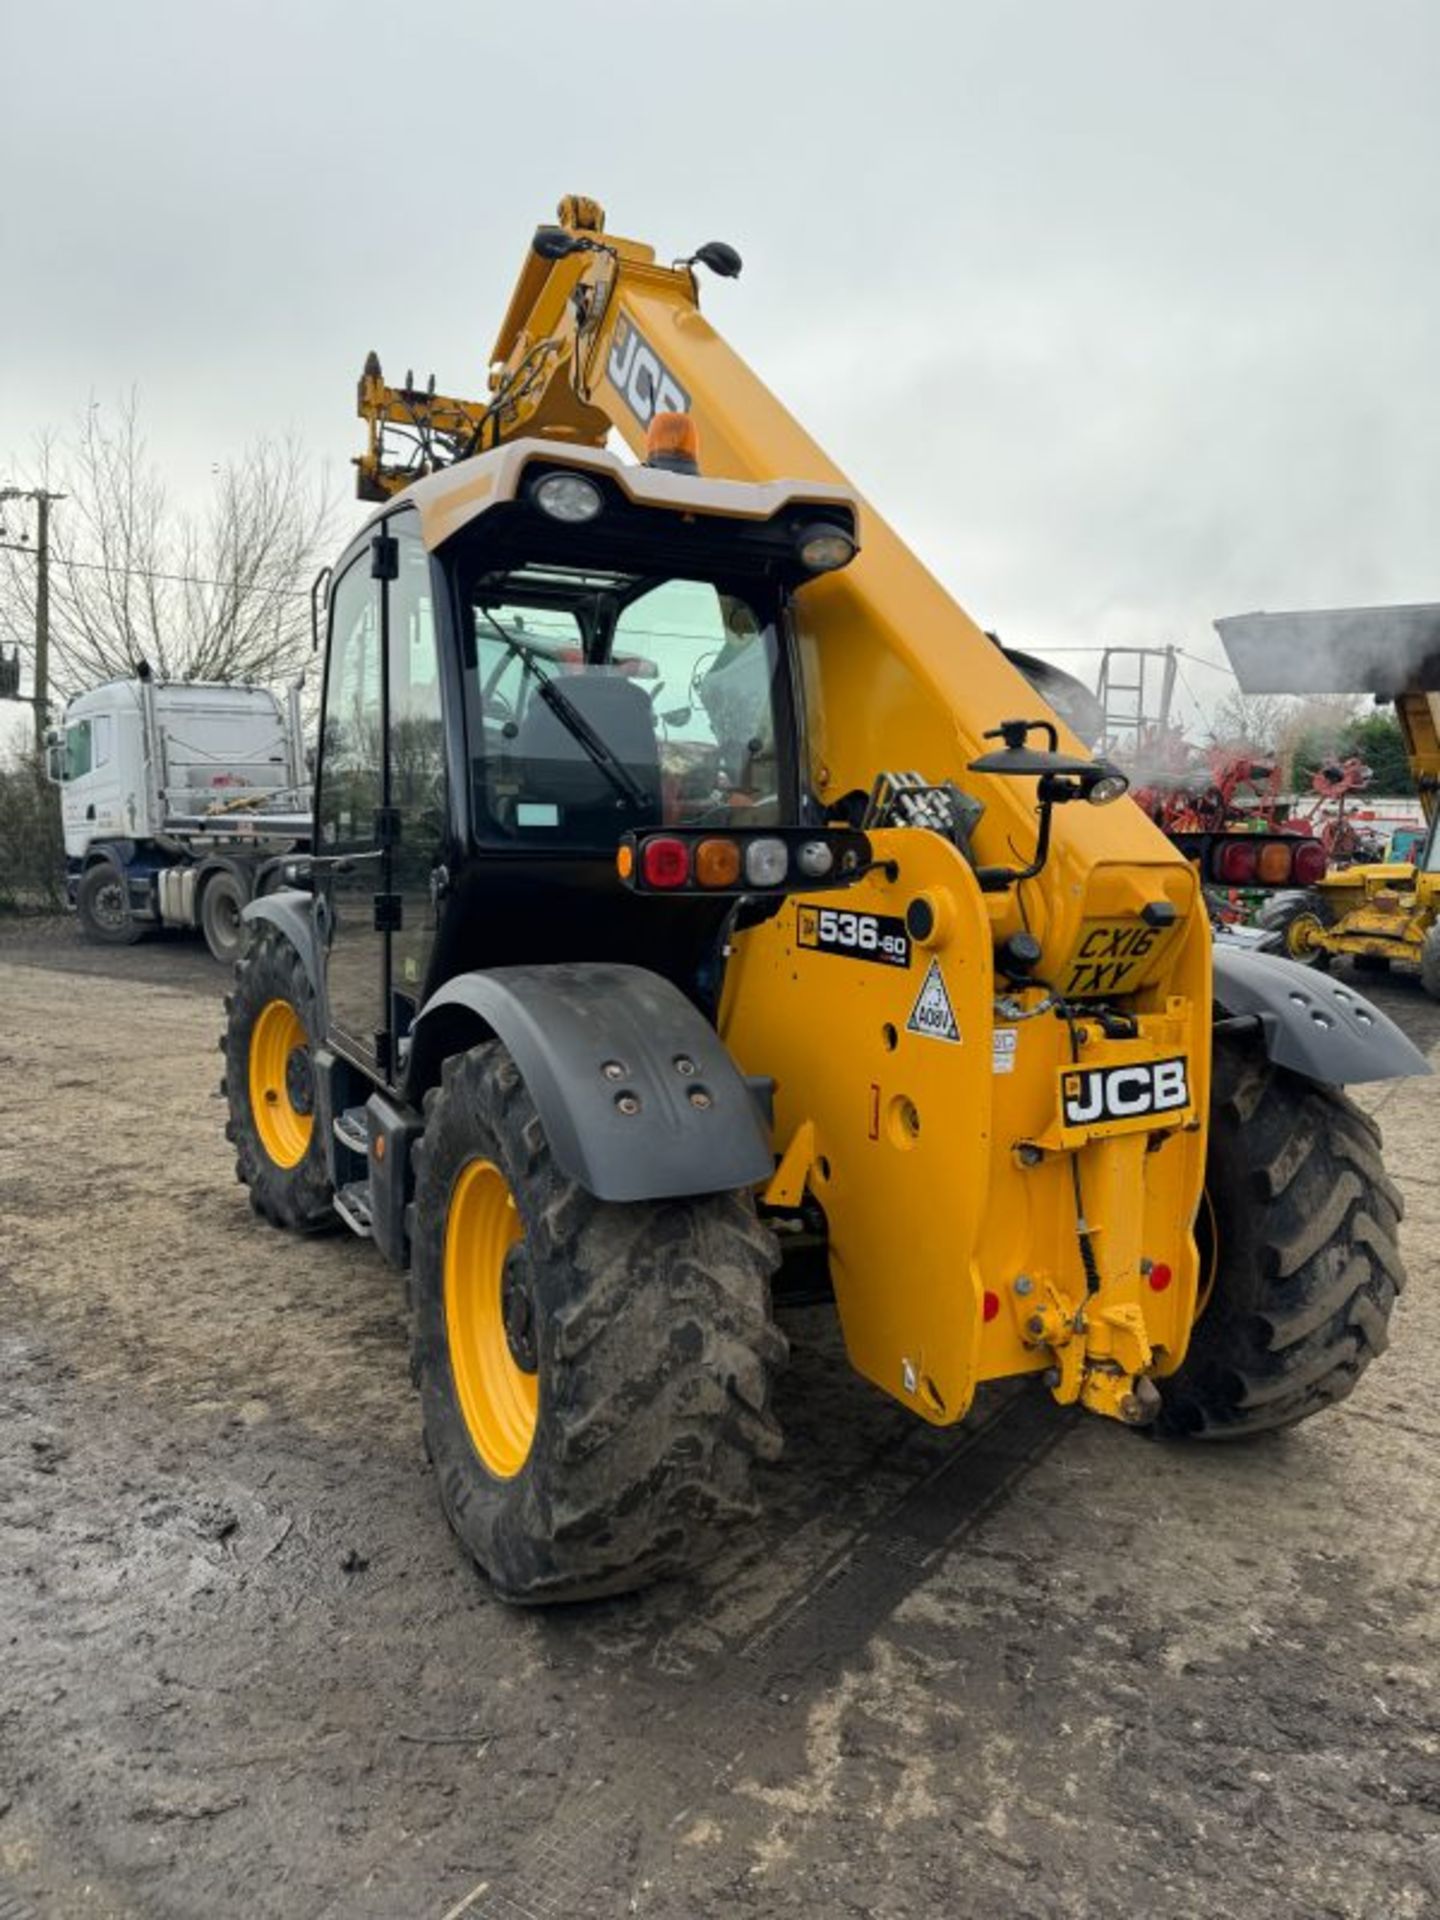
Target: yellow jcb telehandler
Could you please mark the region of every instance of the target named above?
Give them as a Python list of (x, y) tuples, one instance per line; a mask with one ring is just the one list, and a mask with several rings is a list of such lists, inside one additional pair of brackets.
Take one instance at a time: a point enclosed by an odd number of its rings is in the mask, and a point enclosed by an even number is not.
[(666, 267), (577, 197), (536, 233), (494, 348), (487, 400), (387, 386), (372, 355), (358, 397), (371, 432), (359, 489), (378, 509), (337, 561), (325, 598), (325, 673), (312, 854), (287, 888), (253, 903), (224, 1038), (230, 1133), (256, 1211), (301, 1231), (341, 1219), (406, 1271), (425, 1436), (449, 1521), (505, 1599), (546, 1602), (614, 1592), (696, 1563), (753, 1504), (752, 1469), (780, 1448), (773, 1384), (787, 1348), (771, 1314), (771, 1281), (786, 1228), (820, 1236), (852, 1364), (928, 1423), (960, 1422), (981, 1382), (1028, 1373), (1061, 1405), (1203, 1439), (1285, 1426), (1343, 1397), (1380, 1348), (1403, 1275), (1376, 1128), (1338, 1088), (1426, 1067), (1399, 1030), (1352, 992), (1273, 958), (1215, 953), (1194, 872), (856, 492), (700, 314), (698, 271), (734, 278), (740, 257), (716, 241)]

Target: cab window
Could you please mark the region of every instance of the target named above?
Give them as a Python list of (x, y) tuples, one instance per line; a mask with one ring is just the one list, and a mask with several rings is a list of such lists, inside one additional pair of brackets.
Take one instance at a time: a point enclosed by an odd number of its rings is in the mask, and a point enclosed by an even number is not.
[(523, 566), (479, 581), (472, 591), (476, 670), (470, 698), (477, 820), (488, 835), (537, 843), (611, 848), (625, 829), (656, 825), (769, 824), (786, 817), (775, 722), (780, 673), (775, 607), (768, 588), (720, 585), (710, 581)]

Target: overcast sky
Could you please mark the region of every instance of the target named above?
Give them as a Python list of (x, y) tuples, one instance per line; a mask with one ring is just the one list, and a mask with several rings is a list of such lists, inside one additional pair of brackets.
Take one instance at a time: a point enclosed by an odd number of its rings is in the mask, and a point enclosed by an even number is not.
[(1212, 616), (1244, 609), (1440, 598), (1440, 4), (1435, 0), (1144, 0), (951, 0), (614, 0), (497, 6), (492, 0), (134, 0), (0, 1), (0, 481), (20, 473), (36, 433), (137, 385), (151, 441), (184, 496), (255, 433), (295, 429), (348, 495), (355, 377), (372, 345), (393, 377), (434, 371), (443, 390), (480, 393), (485, 359), (531, 231), (566, 190), (599, 197), (615, 231), (654, 242), (664, 259), (720, 236), (745, 255), (739, 283), (705, 285), (706, 311), (982, 622), (1037, 648), (1172, 640), (1213, 658)]

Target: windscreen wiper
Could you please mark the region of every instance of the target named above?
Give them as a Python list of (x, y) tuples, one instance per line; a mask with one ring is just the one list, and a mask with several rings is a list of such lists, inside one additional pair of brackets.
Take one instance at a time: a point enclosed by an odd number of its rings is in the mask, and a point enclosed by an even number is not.
[(516, 658), (535, 681), (537, 694), (605, 776), (616, 793), (637, 813), (643, 815), (652, 809), (652, 799), (594, 727), (537, 663), (537, 650), (505, 630), (486, 608), (477, 604), (476, 609), (502, 641), (511, 657)]

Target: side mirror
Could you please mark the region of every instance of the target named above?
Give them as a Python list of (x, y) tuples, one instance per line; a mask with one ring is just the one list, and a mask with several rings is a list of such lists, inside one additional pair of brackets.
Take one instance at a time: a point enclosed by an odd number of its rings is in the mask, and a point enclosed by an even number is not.
[(727, 243), (719, 241), (711, 241), (698, 248), (691, 260), (704, 265), (720, 278), (737, 278), (742, 270), (742, 259), (738, 251)]
[(552, 261), (558, 261), (579, 252), (590, 250), (590, 243), (573, 235), (564, 228), (552, 226), (542, 226), (537, 229), (532, 240), (532, 251), (540, 258)]

